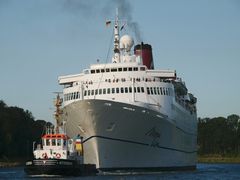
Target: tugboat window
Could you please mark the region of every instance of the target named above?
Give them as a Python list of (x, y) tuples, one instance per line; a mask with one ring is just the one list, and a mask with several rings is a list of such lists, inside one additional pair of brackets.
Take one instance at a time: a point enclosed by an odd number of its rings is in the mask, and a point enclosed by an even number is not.
[(57, 146), (60, 146), (61, 144), (61, 139), (57, 139)]
[(46, 146), (50, 146), (50, 139), (46, 139)]
[(52, 146), (56, 146), (56, 139), (52, 139)]

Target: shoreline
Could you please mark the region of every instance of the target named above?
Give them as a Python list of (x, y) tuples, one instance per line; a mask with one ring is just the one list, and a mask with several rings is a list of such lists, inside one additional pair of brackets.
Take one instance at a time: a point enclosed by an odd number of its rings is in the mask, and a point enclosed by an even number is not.
[(22, 162), (1, 162), (0, 160), (0, 168), (16, 167), (22, 166), (25, 164)]
[(201, 155), (203, 156), (198, 156), (197, 161), (199, 163), (240, 163), (240, 158), (239, 156), (233, 157), (235, 156), (224, 156), (224, 157), (220, 155)]

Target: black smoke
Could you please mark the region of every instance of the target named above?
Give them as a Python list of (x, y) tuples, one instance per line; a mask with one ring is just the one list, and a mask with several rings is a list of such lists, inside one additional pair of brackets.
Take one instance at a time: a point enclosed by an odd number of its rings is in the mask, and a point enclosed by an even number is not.
[(116, 8), (118, 8), (119, 18), (127, 21), (127, 23), (126, 23), (129, 28), (133, 33), (134, 34), (137, 41), (137, 42), (141, 42), (142, 41), (140, 29), (139, 24), (133, 20), (133, 8), (131, 3), (127, 0), (103, 0), (99, 1), (95, 0), (64, 0), (63, 7), (64, 5), (64, 9), (74, 14), (83, 16), (86, 18), (96, 18), (100, 16), (104, 18), (105, 20), (113, 18), (113, 15), (115, 15)]

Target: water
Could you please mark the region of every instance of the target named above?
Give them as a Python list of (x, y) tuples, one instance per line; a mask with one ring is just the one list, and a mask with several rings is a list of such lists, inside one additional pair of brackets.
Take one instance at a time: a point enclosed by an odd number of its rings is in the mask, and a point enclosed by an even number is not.
[(149, 173), (133, 174), (111, 175), (106, 175), (82, 177), (45, 177), (47, 176), (41, 177), (27, 177), (23, 170), (23, 167), (7, 168), (0, 168), (0, 179), (35, 179), (33, 180), (42, 179), (62, 179), (60, 180), (70, 179), (77, 180), (75, 179), (92, 180), (146, 180), (144, 179), (153, 180), (180, 180), (178, 179), (190, 180), (194, 179), (199, 180), (214, 180), (214, 179), (218, 180), (231, 179), (235, 180), (236, 179), (240, 179), (240, 164), (198, 164), (197, 166), (197, 170), (195, 171), (169, 172)]

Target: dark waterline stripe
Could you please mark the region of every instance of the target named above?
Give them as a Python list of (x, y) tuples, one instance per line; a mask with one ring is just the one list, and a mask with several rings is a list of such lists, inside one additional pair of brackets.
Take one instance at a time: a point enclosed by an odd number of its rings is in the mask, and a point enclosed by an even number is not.
[(184, 153), (195, 153), (198, 151), (187, 151), (171, 148), (157, 145), (153, 146), (150, 145), (150, 144), (138, 142), (129, 140), (120, 139), (116, 138), (112, 138), (103, 136), (99, 136), (95, 135), (97, 136), (91, 136), (84, 140), (83, 143), (87, 142), (88, 141), (93, 138), (99, 138), (106, 139), (110, 140), (123, 142), (135, 144), (146, 146), (149, 146), (154, 148), (165, 149), (169, 150), (176, 151)]

